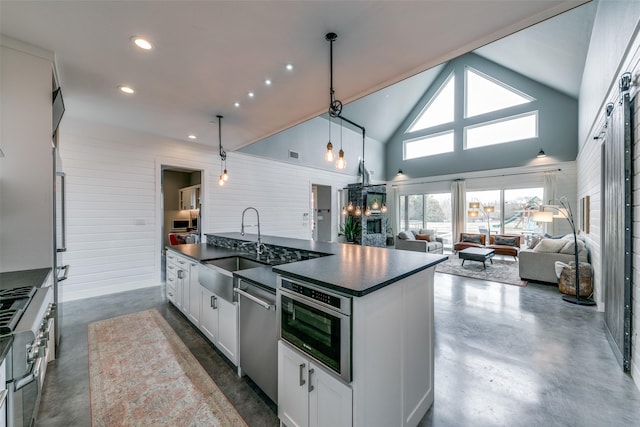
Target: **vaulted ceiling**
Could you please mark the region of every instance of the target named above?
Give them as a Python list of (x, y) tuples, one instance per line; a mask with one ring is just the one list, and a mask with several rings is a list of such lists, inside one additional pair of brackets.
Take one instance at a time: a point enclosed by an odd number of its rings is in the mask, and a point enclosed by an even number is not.
[[(383, 142), (432, 81), (438, 69), (422, 73), (455, 57), (501, 39), (498, 43), (480, 49), (476, 52), (576, 97), (588, 39), (582, 34), (589, 29), (596, 6), (589, 5), (581, 12), (564, 15), (566, 22), (553, 33), (547, 21), (548, 28), (505, 38), (510, 34), (585, 3), (585, 0), (547, 0), (389, 1), (385, 2), (345, 1), (21, 1), (0, 1), (0, 26), (1, 34), (54, 52), (68, 116), (156, 134), (163, 137), (187, 141), (187, 135), (195, 134), (198, 143), (218, 145), (217, 113), (223, 115), (223, 137), (226, 150), (237, 149), (326, 112), (329, 100), (329, 45), (324, 36), (330, 30), (339, 34), (334, 46), (334, 84), (337, 98), (349, 105), (351, 117), (365, 124), (369, 135)], [(149, 38), (155, 49), (143, 52), (130, 42), (133, 35)], [(123, 84), (131, 85), (137, 93), (127, 96), (116, 89)], [(566, 65), (565, 71), (553, 71), (546, 63)], [(291, 72), (285, 69), (286, 64), (293, 64)]]

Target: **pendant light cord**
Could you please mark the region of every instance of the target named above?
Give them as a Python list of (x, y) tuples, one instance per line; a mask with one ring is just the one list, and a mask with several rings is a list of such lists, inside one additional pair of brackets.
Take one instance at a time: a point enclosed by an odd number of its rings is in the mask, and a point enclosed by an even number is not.
[(219, 154), (222, 160), (226, 162), (226, 153), (223, 149), (222, 146), (221, 127), (221, 121), (223, 117), (222, 115), (217, 115), (216, 117), (218, 118), (219, 124)]

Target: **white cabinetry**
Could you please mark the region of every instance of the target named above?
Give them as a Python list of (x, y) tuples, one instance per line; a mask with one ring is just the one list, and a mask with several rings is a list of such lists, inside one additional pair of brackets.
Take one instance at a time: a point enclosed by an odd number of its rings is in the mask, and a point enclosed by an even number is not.
[(218, 328), (218, 297), (213, 293), (200, 285), (201, 290), (200, 291), (201, 294), (200, 329), (211, 342), (215, 344), (217, 340)]
[(237, 365), (238, 344), (237, 311), (237, 305), (229, 302), (204, 287), (200, 286), (201, 290), (201, 296), (200, 329), (210, 340), (233, 364)]
[(199, 285), (197, 275), (197, 263), (189, 258), (179, 255), (172, 251), (168, 250), (166, 257), (166, 295), (168, 299), (188, 317), (192, 320), (193, 317), (198, 318), (200, 311), (199, 303), (194, 306), (192, 311), (191, 296), (191, 289)]
[(179, 190), (179, 204), (180, 210), (192, 210), (199, 209), (200, 201), (200, 185), (193, 185), (195, 186), (186, 187)]
[(283, 424), (289, 427), (336, 427), (352, 425), (352, 389), (341, 381), (305, 356), (280, 341), (278, 345), (278, 415)]
[(189, 320), (195, 325), (199, 327), (201, 308), (201, 286), (198, 279), (198, 263), (190, 260), (189, 267), (189, 277), (188, 304), (189, 308), (188, 315)]

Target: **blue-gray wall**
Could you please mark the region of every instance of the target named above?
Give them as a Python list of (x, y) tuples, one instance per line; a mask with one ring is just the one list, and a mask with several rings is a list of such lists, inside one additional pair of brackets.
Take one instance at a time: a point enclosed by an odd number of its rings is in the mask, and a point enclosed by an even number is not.
[[(238, 151), (249, 154), (272, 159), (336, 172), (335, 164), (324, 161), (324, 156), (329, 138), (329, 123), (326, 114), (307, 121), (291, 128), (242, 148)], [(342, 142), (348, 167), (342, 172), (349, 175), (356, 175), (358, 171), (358, 163), (362, 155), (362, 134), (359, 129), (351, 127), (345, 121), (342, 133)], [(385, 180), (384, 160), (385, 156), (385, 147), (382, 142), (366, 137), (365, 144), (365, 165), (368, 170), (373, 172), (372, 180), (379, 181)], [(336, 157), (340, 147), (340, 132), (339, 119), (332, 119), (332, 133), (331, 139)], [(300, 155), (297, 160), (289, 158), (289, 151), (295, 151)], [(366, 122), (362, 124), (366, 129)]]
[[(578, 148), (578, 107), (577, 100), (474, 54), (470, 53), (448, 63), (441, 73), (411, 112), (401, 124), (386, 145), (386, 179), (390, 181), (399, 169), (412, 178), (424, 177), (466, 172), (525, 166), (530, 165), (541, 147), (552, 160), (560, 162), (576, 160)], [(536, 99), (534, 102), (510, 108), (508, 116), (538, 109), (538, 138), (463, 151), (463, 128), (475, 123), (493, 120), (504, 115), (504, 110), (501, 114), (491, 113), (463, 120), (457, 120), (453, 127), (455, 131), (455, 152), (408, 160), (403, 160), (403, 143), (405, 131), (451, 73), (456, 71), (456, 117), (462, 117), (464, 109), (464, 69), (467, 65), (516, 89)], [(435, 127), (421, 133), (413, 132), (412, 138), (435, 131)], [(449, 124), (436, 127), (442, 131), (452, 128)]]

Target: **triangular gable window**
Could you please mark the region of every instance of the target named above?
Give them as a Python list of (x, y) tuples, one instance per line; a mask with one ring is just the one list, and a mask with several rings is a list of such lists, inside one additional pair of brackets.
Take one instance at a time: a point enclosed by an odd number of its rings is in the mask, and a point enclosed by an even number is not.
[(414, 121), (407, 132), (413, 132), (417, 131), (438, 125), (454, 121), (454, 99), (455, 83), (454, 76), (452, 73), (443, 84), (438, 91)]
[(466, 90), (465, 117), (471, 117), (490, 112), (527, 103), (535, 99), (518, 91), (471, 68), (466, 68), (465, 72)]

